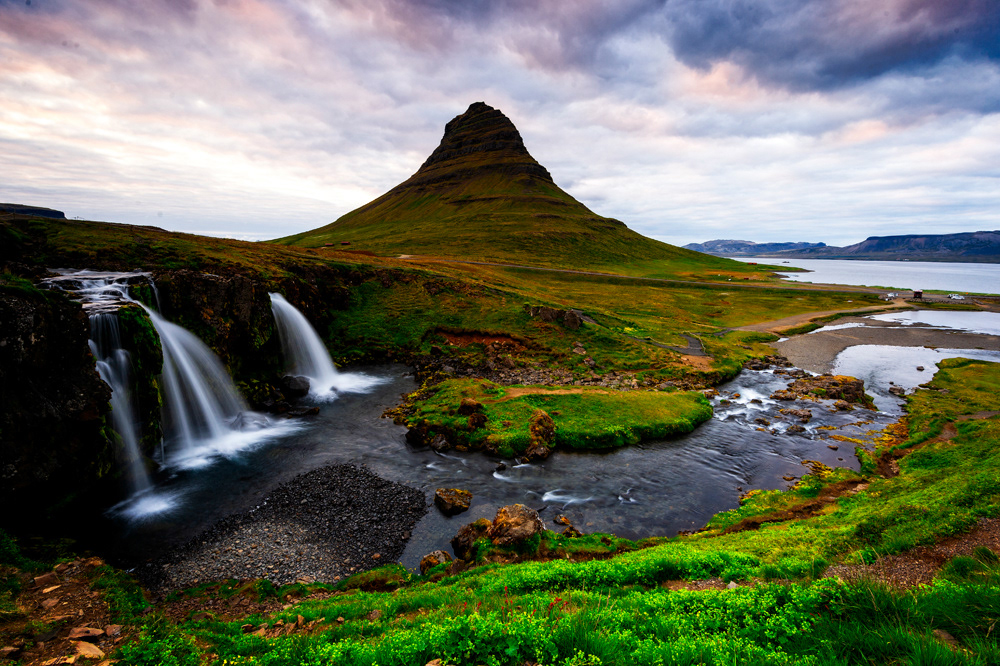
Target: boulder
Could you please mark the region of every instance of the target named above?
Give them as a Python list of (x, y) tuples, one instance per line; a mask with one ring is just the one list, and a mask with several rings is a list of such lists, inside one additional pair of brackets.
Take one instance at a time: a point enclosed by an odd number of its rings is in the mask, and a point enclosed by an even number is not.
[(801, 423), (808, 423), (812, 417), (812, 412), (808, 409), (801, 409), (783, 408), (778, 411), (784, 415), (797, 417)]
[(783, 389), (774, 392), (770, 395), (770, 399), (781, 401), (792, 401), (800, 399), (800, 395), (793, 391), (788, 389)]
[(459, 406), (458, 411), (459, 415), (469, 415), (482, 412), (484, 406), (478, 401), (471, 398), (463, 398)]
[(807, 394), (822, 398), (836, 400), (843, 400), (850, 403), (865, 404), (871, 402), (865, 393), (863, 381), (852, 377), (845, 376), (819, 375), (820, 376), (805, 377), (797, 379), (789, 386), (789, 390), (802, 394)]
[(485, 426), (487, 422), (487, 418), (485, 414), (479, 413), (473, 413), (468, 416), (467, 425), (470, 431), (481, 428)]
[(555, 432), (555, 425), (550, 415), (541, 409), (536, 409), (529, 420), (529, 429), (532, 444), (548, 445), (554, 440)]
[(544, 526), (536, 511), (521, 504), (514, 504), (499, 509), (493, 522), (487, 534), (495, 546), (507, 546), (519, 544), (544, 530)]
[(451, 545), (456, 557), (462, 560), (471, 560), (473, 555), (474, 550), (473, 546), (477, 540), (488, 537), (492, 523), (486, 519), (479, 519), (474, 522), (466, 525), (462, 527), (451, 541)]
[(438, 434), (429, 441), (428, 446), (436, 451), (443, 451), (452, 448), (446, 437), (442, 434)]
[(905, 395), (905, 389), (900, 386), (892, 386), (887, 390), (892, 394), (901, 397)]
[(468, 510), (473, 496), (471, 492), (464, 490), (452, 488), (438, 488), (435, 493), (435, 503), (443, 514), (451, 516)]
[(70, 632), (67, 638), (71, 640), (77, 640), (94, 641), (105, 636), (105, 630), (91, 627), (74, 627)]
[(424, 556), (419, 563), (421, 575), (426, 574), (427, 571), (443, 563), (452, 562), (452, 556), (443, 550), (436, 550)]
[(284, 395), (289, 398), (301, 398), (309, 394), (310, 385), (308, 377), (287, 375), (281, 378), (280, 383), (281, 389)]

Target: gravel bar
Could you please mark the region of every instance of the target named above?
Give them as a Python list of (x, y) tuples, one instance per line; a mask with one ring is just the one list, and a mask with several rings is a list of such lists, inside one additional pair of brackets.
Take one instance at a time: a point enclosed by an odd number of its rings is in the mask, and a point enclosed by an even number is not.
[(227, 517), (188, 543), (169, 552), (136, 572), (145, 585), (161, 591), (182, 588), (212, 580), (265, 578), (278, 585), (296, 582), (332, 582), (361, 571), (398, 561), (414, 526), (427, 511), (428, 503), (422, 491), (381, 478), (364, 467), (346, 464), (324, 467), (298, 476), (273, 490), (258, 507)]

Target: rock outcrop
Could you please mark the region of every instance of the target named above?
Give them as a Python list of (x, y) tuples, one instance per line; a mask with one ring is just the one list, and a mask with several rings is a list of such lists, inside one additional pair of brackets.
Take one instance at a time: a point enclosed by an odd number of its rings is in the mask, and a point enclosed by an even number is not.
[(0, 287), (0, 505), (19, 508), (7, 514), (11, 521), (43, 513), (47, 504), (93, 491), (97, 480), (112, 473), (114, 456), (105, 422), (111, 390), (98, 374), (88, 343), (89, 335), (88, 318), (81, 307), (61, 294), (14, 287)]

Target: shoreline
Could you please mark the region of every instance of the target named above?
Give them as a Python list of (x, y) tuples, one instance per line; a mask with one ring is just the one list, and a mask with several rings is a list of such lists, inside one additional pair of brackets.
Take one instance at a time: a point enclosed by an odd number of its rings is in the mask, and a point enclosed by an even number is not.
[(811, 372), (823, 373), (831, 371), (837, 355), (849, 347), (860, 345), (884, 345), (902, 347), (918, 347), (960, 349), (1000, 349), (1000, 336), (945, 329), (931, 329), (875, 320), (862, 317), (845, 317), (837, 320), (837, 325), (855, 323), (863, 326), (802, 334), (770, 344), (776, 351), (798, 367)]
[(161, 594), (209, 581), (266, 578), (278, 586), (298, 582), (334, 582), (356, 573), (398, 561), (415, 526), (430, 508), (424, 493), (418, 489), (382, 478), (364, 466), (355, 464), (334, 464), (301, 474), (274, 489), (257, 507), (224, 518), (188, 542), (135, 569), (144, 586)]

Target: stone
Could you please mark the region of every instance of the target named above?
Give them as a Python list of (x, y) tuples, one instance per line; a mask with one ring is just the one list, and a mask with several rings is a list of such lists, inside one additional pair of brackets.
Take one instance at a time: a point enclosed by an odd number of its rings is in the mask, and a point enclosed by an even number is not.
[(60, 582), (55, 572), (49, 572), (33, 579), (33, 582), (36, 588), (47, 588), (60, 583)]
[(104, 632), (106, 636), (111, 637), (115, 637), (120, 635), (122, 631), (122, 625), (112, 624), (104, 627)]
[(476, 413), (482, 412), (484, 406), (478, 401), (471, 398), (463, 398), (459, 406), (458, 411), (459, 415), (470, 415)]
[(792, 401), (797, 400), (800, 398), (799, 394), (787, 389), (783, 389), (774, 392), (770, 395), (770, 399), (781, 401)]
[(376, 609), (371, 611), (366, 615), (366, 619), (370, 621), (376, 621), (381, 618), (382, 614), (381, 610)]
[(483, 518), (462, 527), (451, 541), (451, 545), (456, 558), (464, 560), (471, 560), (474, 550), (474, 545), (476, 541), (482, 538), (488, 538), (488, 534), (492, 524), (488, 519)]
[(849, 411), (853, 409), (852, 404), (845, 400), (835, 400), (833, 407), (835, 411)]
[(901, 397), (905, 395), (905, 389), (900, 386), (890, 386), (888, 390), (891, 394)]
[(471, 492), (465, 490), (452, 488), (440, 488), (435, 491), (435, 496), (434, 501), (442, 513), (449, 516), (458, 514), (468, 510), (473, 496)]
[(442, 434), (438, 434), (432, 438), (428, 444), (430, 447), (436, 451), (443, 451), (452, 448), (446, 437)]
[(105, 656), (105, 652), (98, 647), (90, 643), (80, 641), (82, 642), (75, 642), (74, 644), (77, 654), (84, 659), (103, 659)]
[(583, 536), (582, 532), (572, 525), (569, 525), (560, 533), (564, 536), (571, 538), (575, 538)]
[(778, 410), (782, 414), (795, 417), (799, 419), (801, 423), (808, 423), (812, 417), (812, 412), (808, 409), (783, 408)]
[(562, 318), (562, 323), (571, 330), (578, 330), (583, 324), (582, 312), (577, 310), (566, 310)]
[(734, 581), (732, 581), (728, 583), (727, 588), (728, 589), (730, 590), (738, 588), (740, 586)]
[(544, 530), (544, 526), (536, 511), (521, 504), (515, 504), (500, 508), (488, 532), (488, 536), (494, 545), (507, 546), (521, 543)]
[(819, 375), (817, 376), (798, 378), (789, 386), (789, 390), (802, 394), (807, 394), (826, 399), (843, 400), (849, 403), (866, 404), (870, 402), (865, 393), (863, 381), (853, 377), (837, 375)]
[(307, 377), (287, 375), (281, 378), (280, 383), (281, 389), (284, 395), (289, 398), (300, 398), (308, 395), (310, 387), (309, 379)]
[(74, 627), (66, 637), (71, 640), (79, 640), (92, 641), (105, 636), (104, 630), (91, 627)]
[(22, 652), (22, 648), (13, 646), (5, 646), (0, 648), (0, 660), (13, 660), (17, 658), (20, 654)]
[(802, 425), (797, 424), (793, 424), (787, 428), (785, 432), (790, 433), (799, 433), (807, 431)]
[(475, 430), (484, 427), (487, 422), (487, 418), (485, 414), (481, 413), (475, 413), (468, 416), (467, 427), (471, 430)]
[(916, 370), (921, 372), (925, 370), (924, 366), (916, 366)]
[(50, 610), (58, 604), (60, 600), (57, 596), (49, 599), (43, 600), (40, 605), (45, 610)]
[(422, 575), (431, 569), (438, 565), (452, 561), (451, 555), (442, 550), (436, 550), (424, 556), (420, 562), (420, 571)]
[(544, 410), (536, 409), (529, 420), (529, 429), (532, 442), (544, 445), (548, 445), (554, 440), (555, 432), (555, 425), (551, 417)]

